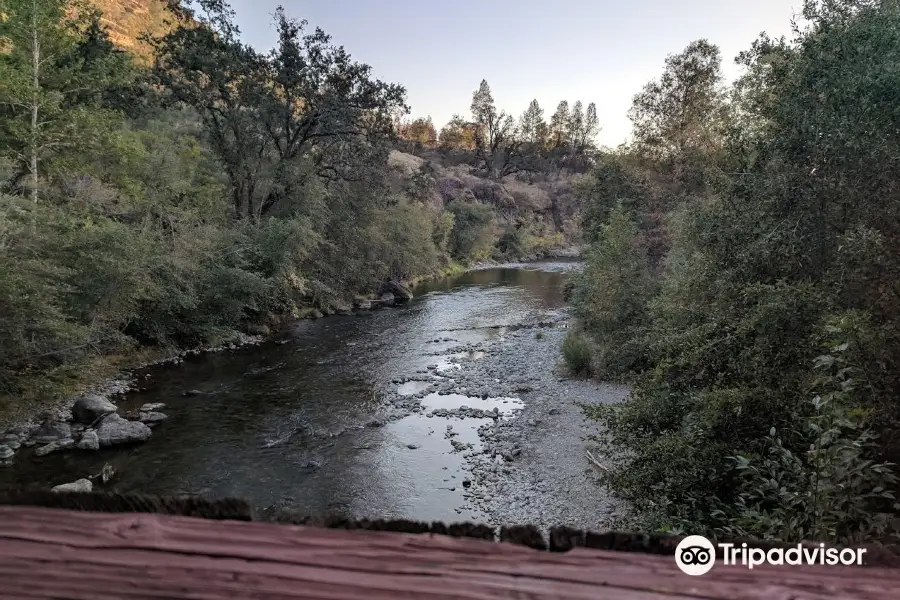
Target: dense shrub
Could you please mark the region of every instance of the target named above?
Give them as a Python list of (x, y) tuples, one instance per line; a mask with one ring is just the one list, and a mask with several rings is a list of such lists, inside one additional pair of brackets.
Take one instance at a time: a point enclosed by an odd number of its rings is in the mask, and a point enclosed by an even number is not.
[(447, 204), (446, 209), (454, 215), (454, 225), (450, 235), (449, 248), (452, 256), (462, 261), (483, 259), (490, 257), (493, 241), (493, 222), (494, 214), (489, 206), (476, 202), (469, 202), (462, 200), (455, 200)]
[[(727, 104), (716, 86), (716, 50), (701, 40), (669, 58), (663, 78), (648, 85), (636, 99), (636, 133), (643, 146), (601, 163), (588, 183), (587, 237), (596, 241), (571, 296), (588, 332), (600, 347), (597, 363), (603, 365), (602, 342), (633, 352), (634, 363), (620, 365), (639, 375), (630, 398), (618, 406), (590, 409), (590, 415), (605, 422), (604, 443), (614, 465), (608, 483), (636, 509), (640, 526), (687, 532), (793, 540), (810, 539), (845, 543), (896, 536), (897, 480), (888, 457), (898, 455), (898, 404), (892, 400), (900, 391), (900, 314), (897, 309), (898, 190), (898, 73), (892, 66), (900, 57), (900, 9), (895, 2), (807, 2), (804, 11), (808, 26), (791, 42), (761, 37), (740, 59), (748, 73), (733, 86)], [(638, 247), (664, 247), (657, 293), (617, 293), (646, 278), (621, 276), (634, 259), (622, 250), (636, 238)], [(617, 245), (609, 246), (610, 225), (618, 218), (612, 206), (625, 201), (639, 216)], [(646, 236), (654, 229), (661, 210), (667, 212), (664, 236)]]

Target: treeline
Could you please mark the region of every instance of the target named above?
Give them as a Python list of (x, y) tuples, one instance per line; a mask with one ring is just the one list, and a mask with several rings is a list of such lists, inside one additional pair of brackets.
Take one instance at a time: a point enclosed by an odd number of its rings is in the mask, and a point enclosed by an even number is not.
[(586, 201), (585, 230), (591, 241), (586, 268), (569, 290), (582, 327), (567, 339), (563, 350), (571, 368), (603, 378), (625, 377), (635, 384), (630, 399), (618, 406), (590, 411), (605, 424), (611, 487), (632, 505), (640, 527), (722, 536), (842, 542), (897, 539), (896, 499), (900, 381), (900, 77), (900, 5), (894, 0), (830, 0), (804, 3), (804, 23), (791, 40), (762, 36), (737, 59), (746, 71), (732, 86), (722, 86), (719, 48), (701, 39), (666, 60), (664, 73), (634, 97), (632, 146), (604, 156), (580, 192)]
[(395, 116), (394, 127), (400, 139), (423, 146), (458, 152), (471, 157), (472, 164), (485, 176), (496, 179), (511, 175), (540, 174), (558, 174), (564, 169), (574, 172), (583, 172), (590, 167), (596, 148), (594, 143), (600, 127), (595, 103), (591, 103), (585, 108), (580, 100), (570, 107), (568, 101), (561, 101), (548, 124), (538, 100), (533, 100), (519, 119), (497, 108), (488, 82), (483, 80), (473, 95), (469, 121), (457, 114), (438, 133), (430, 117), (416, 119), (410, 122)]
[(370, 66), (354, 61), (323, 32), (276, 11), (277, 46), (263, 53), (241, 42), (232, 11), (221, 0), (173, 3), (166, 34), (142, 40), (156, 55), (149, 67), (113, 47), (97, 13), (86, 4), (64, 0), (3, 0), (0, 4), (0, 372), (0, 392), (7, 410), (50, 399), (102, 374), (110, 364), (144, 346), (162, 349), (224, 343), (243, 333), (264, 333), (284, 320), (346, 309), (356, 294), (374, 293), (382, 282), (426, 276), (472, 258), (468, 252), (493, 233), (491, 211), (467, 206), (448, 211), (425, 203), (436, 181), (423, 171), (409, 181), (387, 166), (394, 137), (391, 116), (406, 109), (404, 88), (372, 78)]

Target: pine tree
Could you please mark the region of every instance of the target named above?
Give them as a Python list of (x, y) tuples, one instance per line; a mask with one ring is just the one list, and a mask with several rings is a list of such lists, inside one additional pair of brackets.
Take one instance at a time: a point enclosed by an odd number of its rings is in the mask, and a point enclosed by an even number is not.
[(527, 142), (535, 144), (542, 144), (546, 135), (547, 126), (544, 120), (544, 112), (535, 98), (531, 102), (528, 108), (523, 114), (520, 121), (520, 128), (523, 139)]
[(16, 165), (14, 183), (19, 184), (27, 178), (32, 199), (38, 201), (41, 176), (46, 176), (51, 160), (84, 154), (84, 148), (94, 142), (99, 129), (104, 128), (103, 93), (117, 76), (124, 76), (126, 58), (114, 54), (105, 32), (99, 25), (99, 14), (82, 3), (69, 0), (0, 0), (0, 39), (4, 40), (8, 51), (0, 54), (0, 150), (12, 157)]
[(549, 143), (552, 148), (558, 148), (564, 145), (567, 139), (570, 118), (569, 115), (569, 106), (567, 101), (563, 100), (559, 104), (556, 111), (552, 117), (549, 127), (550, 135)]

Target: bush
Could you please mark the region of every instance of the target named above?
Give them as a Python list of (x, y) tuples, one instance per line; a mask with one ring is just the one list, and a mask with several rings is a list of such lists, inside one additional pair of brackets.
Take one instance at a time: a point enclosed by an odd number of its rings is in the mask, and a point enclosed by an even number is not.
[(611, 212), (609, 220), (586, 252), (586, 264), (584, 270), (576, 276), (570, 292), (572, 301), (586, 333), (596, 344), (597, 375), (614, 376), (639, 369), (645, 364), (645, 350), (642, 343), (642, 335), (648, 323), (647, 303), (655, 290), (645, 255), (636, 245), (637, 229), (620, 203)]
[(454, 225), (450, 235), (449, 246), (451, 254), (454, 258), (464, 261), (490, 258), (493, 238), (493, 223), (494, 213), (490, 207), (477, 202), (469, 202), (462, 200), (454, 200), (447, 205), (447, 210), (454, 214)]
[(589, 343), (585, 337), (580, 333), (573, 330), (569, 330), (562, 344), (562, 353), (566, 364), (572, 373), (577, 374), (590, 375), (592, 371), (591, 362), (591, 348)]

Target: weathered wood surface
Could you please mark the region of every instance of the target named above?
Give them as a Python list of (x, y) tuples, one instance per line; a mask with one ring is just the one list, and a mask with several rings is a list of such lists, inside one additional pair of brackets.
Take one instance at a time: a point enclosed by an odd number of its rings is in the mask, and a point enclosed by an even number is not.
[(7, 598), (135, 599), (142, 598), (256, 598), (383, 599), (414, 598), (437, 599), (543, 598), (647, 600), (697, 598), (733, 600), (900, 598), (900, 570), (871, 567), (760, 567), (753, 570), (718, 565), (707, 575), (692, 578), (679, 572), (672, 557), (577, 548), (567, 553), (540, 552), (523, 546), (434, 535), (335, 530), (257, 522), (219, 521), (155, 514), (112, 514), (0, 505), (0, 596)]

